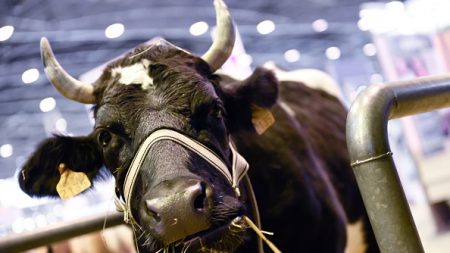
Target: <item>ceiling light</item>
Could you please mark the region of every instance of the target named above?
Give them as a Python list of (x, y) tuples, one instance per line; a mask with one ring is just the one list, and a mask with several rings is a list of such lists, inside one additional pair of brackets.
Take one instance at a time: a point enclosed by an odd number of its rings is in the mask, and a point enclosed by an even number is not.
[(199, 36), (204, 34), (208, 31), (209, 27), (207, 23), (203, 21), (199, 21), (201, 22), (197, 22), (191, 25), (189, 31), (193, 36)]
[(370, 19), (368, 18), (362, 18), (358, 20), (357, 24), (358, 28), (362, 31), (369, 31), (370, 29)]
[(405, 7), (403, 3), (399, 1), (392, 1), (385, 4), (386, 9), (393, 11), (402, 12), (405, 10)]
[(370, 82), (373, 83), (381, 83), (385, 80), (384, 79), (382, 75), (378, 73), (375, 73), (371, 75), (370, 78)]
[(364, 8), (360, 10), (359, 13), (359, 17), (362, 18), (369, 16), (370, 16), (371, 10), (367, 8)]
[(328, 48), (327, 48), (325, 53), (327, 58), (331, 60), (336, 60), (340, 58), (341, 54), (341, 52), (339, 48), (337, 47), (330, 47)]
[(368, 43), (363, 46), (363, 51), (366, 56), (372, 56), (376, 55), (377, 52), (376, 47), (373, 43)]
[(57, 130), (62, 133), (66, 131), (67, 129), (67, 121), (65, 119), (61, 118), (60, 117), (57, 121), (56, 119), (55, 126), (56, 130)]
[(27, 218), (25, 218), (23, 222), (23, 227), (24, 225), (25, 230), (30, 231), (34, 229), (36, 227), (34, 222), (33, 218), (29, 217)]
[(237, 65), (243, 67), (247, 67), (251, 65), (253, 60), (251, 56), (247, 54), (241, 54), (243, 55), (239, 55), (236, 60)]
[(48, 112), (52, 110), (56, 107), (56, 102), (54, 98), (53, 97), (49, 97), (42, 100), (41, 101), (39, 106), (41, 111), (44, 112)]
[(291, 63), (299, 61), (300, 57), (301, 56), (299, 51), (295, 49), (289, 49), (291, 50), (287, 50), (284, 54), (284, 58), (287, 62), (291, 62)]
[(12, 156), (13, 152), (13, 146), (10, 144), (5, 144), (0, 147), (0, 156), (4, 158), (8, 158), (8, 157)]
[(32, 83), (38, 80), (40, 75), (38, 70), (36, 68), (32, 68), (23, 72), (22, 77), (22, 79), (23, 83), (28, 84)]
[(0, 41), (5, 41), (9, 39), (13, 34), (14, 30), (14, 27), (12, 26), (4, 26), (0, 28)]
[(273, 21), (269, 20), (265, 20), (261, 22), (257, 25), (257, 31), (261, 34), (265, 35), (271, 33), (275, 30), (275, 25)]
[(327, 30), (328, 28), (328, 22), (324, 19), (316, 19), (312, 24), (312, 28), (313, 26), (314, 31), (319, 32), (323, 32)]
[(105, 29), (105, 35), (106, 37), (111, 39), (120, 37), (124, 32), (125, 27), (124, 26), (123, 24), (119, 23), (115, 23), (110, 25)]
[(48, 222), (47, 224), (47, 219), (44, 214), (40, 214), (36, 216), (35, 221), (37, 227), (42, 228), (46, 226), (47, 226)]
[(20, 233), (24, 231), (23, 220), (22, 218), (19, 218), (15, 220), (12, 224), (12, 230), (16, 233)]

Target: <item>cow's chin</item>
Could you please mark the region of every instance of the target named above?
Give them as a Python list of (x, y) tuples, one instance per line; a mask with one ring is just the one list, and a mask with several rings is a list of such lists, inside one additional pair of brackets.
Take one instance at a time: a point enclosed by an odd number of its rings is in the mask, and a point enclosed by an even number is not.
[(197, 234), (191, 236), (186, 239), (183, 243), (183, 247), (189, 252), (233, 252), (243, 242), (245, 235), (248, 226), (242, 217), (236, 217), (229, 223), (216, 228), (201, 232)]
[(240, 216), (238, 216), (226, 224), (203, 231), (189, 236), (182, 240), (175, 242), (160, 249), (156, 252), (184, 252), (188, 253), (203, 252), (233, 252), (243, 243), (248, 227), (244, 219)]

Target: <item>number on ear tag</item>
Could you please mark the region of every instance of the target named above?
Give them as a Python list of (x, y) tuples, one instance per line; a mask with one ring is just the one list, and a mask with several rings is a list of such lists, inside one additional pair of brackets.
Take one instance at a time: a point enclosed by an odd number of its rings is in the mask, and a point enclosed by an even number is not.
[(263, 134), (275, 121), (275, 119), (272, 114), (268, 109), (254, 105), (253, 104), (251, 108), (252, 112), (252, 122), (256, 131), (259, 135)]
[(76, 172), (71, 170), (64, 165), (66, 164), (60, 164), (58, 169), (61, 174), (60, 179), (56, 187), (56, 189), (61, 199), (65, 200), (77, 195), (89, 188), (91, 186), (91, 182), (85, 173), (81, 172)]

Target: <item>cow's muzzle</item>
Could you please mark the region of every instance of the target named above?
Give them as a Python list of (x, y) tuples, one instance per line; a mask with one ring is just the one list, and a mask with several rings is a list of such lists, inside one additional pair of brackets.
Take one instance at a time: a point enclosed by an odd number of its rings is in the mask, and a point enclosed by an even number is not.
[(212, 188), (205, 183), (195, 179), (178, 178), (168, 181), (164, 181), (154, 187), (150, 193), (144, 196), (146, 209), (142, 219), (149, 226), (166, 246), (180, 239), (207, 229), (210, 227), (210, 219), (212, 207), (212, 198), (213, 192)]

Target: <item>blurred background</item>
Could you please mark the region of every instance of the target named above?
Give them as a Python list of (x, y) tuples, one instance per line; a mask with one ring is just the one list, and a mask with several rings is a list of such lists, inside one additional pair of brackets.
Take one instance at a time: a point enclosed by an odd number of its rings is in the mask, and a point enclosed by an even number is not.
[[(17, 184), (17, 171), (41, 140), (56, 133), (68, 135), (86, 135), (92, 130), (91, 108), (65, 99), (57, 93), (44, 75), (39, 52), (39, 39), (44, 36), (48, 38), (59, 61), (72, 75), (88, 81), (94, 80), (105, 63), (152, 38), (160, 36), (180, 47), (201, 55), (209, 48), (215, 24), (215, 15), (211, 0), (120, 1), (116, 0), (61, 1), (55, 0), (0, 0), (0, 237), (31, 231), (64, 221), (71, 220), (115, 209), (112, 203), (113, 183), (105, 182), (85, 194), (63, 202), (55, 199), (32, 199), (22, 193)], [(450, 72), (450, 0), (373, 1), (353, 0), (254, 0), (250, 1), (226, 0), (239, 32), (238, 44), (225, 69), (238, 76), (244, 77), (257, 66), (272, 62), (286, 71), (309, 68), (320, 69), (330, 74), (337, 82), (344, 104), (349, 106), (356, 95), (370, 84), (446, 73)], [(450, 214), (448, 202), (450, 198), (450, 152), (449, 145), (450, 111), (446, 109), (390, 121), (389, 126), (389, 138), (404, 189), (426, 251), (431, 253), (450, 252)]]

